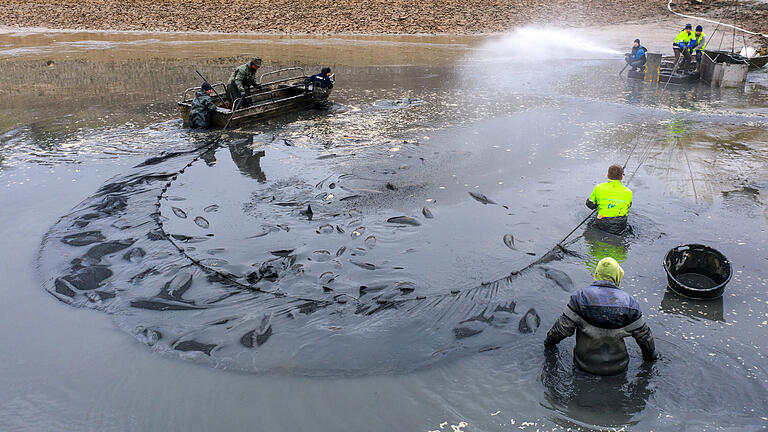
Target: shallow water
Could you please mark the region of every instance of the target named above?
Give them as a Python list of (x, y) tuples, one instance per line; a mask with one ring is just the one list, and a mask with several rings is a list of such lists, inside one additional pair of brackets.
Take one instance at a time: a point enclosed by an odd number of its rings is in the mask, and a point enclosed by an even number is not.
[[(529, 34), (497, 38), (301, 38), (63, 33), (1, 35), (2, 72), (18, 84), (1, 99), (0, 169), (3, 242), (2, 360), (0, 407), (2, 429), (57, 430), (253, 430), (544, 430), (624, 428), (631, 430), (752, 430), (766, 427), (765, 321), (768, 316), (765, 267), (768, 112), (764, 72), (752, 74), (746, 90), (668, 89), (663, 93), (619, 80), (621, 42), (610, 39), (615, 31), (588, 30), (607, 39), (584, 60), (543, 58), (531, 64), (518, 48)], [(331, 64), (339, 78), (330, 111), (303, 113), (228, 131), (217, 148), (203, 147), (215, 133), (189, 133), (174, 116), (179, 90), (196, 85), (192, 62), (213, 80), (225, 80), (230, 65), (255, 50), (270, 60), (267, 67)], [(622, 262), (627, 272), (623, 285), (640, 303), (657, 339), (661, 361), (642, 365), (637, 347), (629, 340), (632, 361), (626, 376), (599, 379), (572, 370), (569, 339), (555, 356), (545, 356), (541, 342), (573, 290), (589, 282), (589, 270), (607, 254)], [(581, 229), (558, 258), (507, 278), (543, 255), (589, 212), (582, 203), (609, 163), (623, 162), (634, 147), (627, 171), (635, 196), (629, 238), (609, 237), (590, 228)], [(718, 248), (733, 262), (735, 274), (722, 299), (697, 303), (668, 291), (661, 261), (668, 248), (693, 241)]]

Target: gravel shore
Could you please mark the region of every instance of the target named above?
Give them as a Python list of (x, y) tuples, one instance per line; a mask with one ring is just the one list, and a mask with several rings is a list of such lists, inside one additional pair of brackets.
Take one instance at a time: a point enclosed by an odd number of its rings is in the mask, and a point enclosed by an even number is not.
[[(568, 0), (425, 0), (286, 0), (278, 1), (256, 0), (56, 0), (6, 0), (0, 3), (0, 26), (90, 30), (186, 31), (240, 33), (245, 32), (299, 34), (338, 34), (361, 33), (386, 34), (433, 34), (437, 33), (466, 34), (502, 32), (521, 25), (538, 24), (575, 26), (624, 23), (669, 15), (666, 0), (582, 0), (577, 2)], [(676, 0), (672, 7), (678, 12), (724, 20), (764, 34), (768, 31), (768, 1), (740, 0), (735, 7), (731, 0)]]
[(662, 0), (585, 0), (578, 2), (563, 0), (449, 0), (445, 1), (427, 0), (284, 0), (280, 1), (208, 0), (142, 0), (126, 1), (92, 0), (6, 0), (0, 4), (0, 24), (17, 27), (42, 27), (56, 29), (130, 30), (224, 32), (303, 33), (318, 34), (341, 33), (417, 34), (448, 33), (463, 34), (501, 32), (523, 24), (574, 25), (619, 23), (664, 15), (666, 2)]

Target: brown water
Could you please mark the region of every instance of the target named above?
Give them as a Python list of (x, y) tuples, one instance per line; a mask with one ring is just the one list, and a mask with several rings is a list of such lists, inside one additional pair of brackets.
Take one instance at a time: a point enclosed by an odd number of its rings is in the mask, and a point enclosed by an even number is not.
[[(0, 318), (3, 337), (0, 406), (0, 428), (12, 430), (465, 430), (754, 430), (766, 427), (765, 321), (768, 316), (765, 267), (768, 110), (765, 72), (752, 73), (746, 89), (670, 88), (663, 93), (618, 79), (623, 41), (611, 28), (584, 30), (582, 48), (566, 59), (531, 55), (526, 46), (535, 32), (495, 38), (407, 37), (294, 38), (222, 35), (67, 33), (2, 34), (0, 71), (13, 86), (0, 89), (0, 157), (3, 297)], [(213, 133), (189, 133), (175, 116), (175, 102), (183, 88), (198, 85), (194, 66), (214, 81), (225, 80), (232, 66), (256, 53), (267, 60), (265, 71), (284, 66), (333, 67), (338, 79), (330, 112), (303, 113), (227, 132), (221, 146), (203, 155), (193, 151), (137, 168), (138, 164), (163, 152), (186, 151), (206, 143)], [(571, 370), (570, 339), (555, 357), (545, 357), (541, 341), (573, 290), (589, 282), (589, 269), (606, 254), (619, 259), (628, 273), (622, 286), (638, 299), (655, 335), (662, 360), (644, 365), (630, 340), (631, 363), (627, 376), (597, 379)], [(635, 199), (630, 220), (635, 235), (619, 239), (580, 229), (568, 255), (511, 279), (502, 278), (543, 254), (589, 212), (582, 203), (609, 163), (623, 162), (634, 146), (628, 167)], [(699, 303), (670, 294), (660, 263), (669, 247), (694, 242), (717, 247), (733, 261), (735, 274), (721, 300)], [(101, 287), (67, 294), (55, 278), (83, 275), (82, 266), (112, 271)], [(203, 268), (245, 280), (256, 270), (260, 293), (221, 283)], [(61, 243), (84, 231), (102, 234), (85, 247)], [(156, 235), (155, 205), (160, 195), (160, 219), (176, 245)], [(131, 244), (113, 253), (88, 252), (94, 244)], [(387, 223), (395, 216), (411, 216), (419, 226)], [(157, 305), (196, 306), (190, 310), (157, 311)], [(481, 193), (500, 205), (484, 205), (467, 192)], [(278, 277), (263, 277), (263, 262), (269, 262)], [(311, 221), (299, 212), (309, 203), (315, 212)], [(651, 34), (657, 25), (631, 27)]]

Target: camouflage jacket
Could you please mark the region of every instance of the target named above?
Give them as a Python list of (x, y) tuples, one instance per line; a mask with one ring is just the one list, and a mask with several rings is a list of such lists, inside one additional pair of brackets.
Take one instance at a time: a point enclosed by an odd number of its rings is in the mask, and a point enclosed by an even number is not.
[(216, 106), (209, 95), (201, 89), (196, 94), (196, 96), (191, 105), (189, 117), (189, 123), (192, 128), (207, 128), (209, 125), (209, 113), (216, 110)]
[(245, 90), (245, 87), (258, 86), (258, 83), (255, 72), (251, 67), (249, 62), (236, 68), (231, 75), (228, 81), (227, 86), (235, 85), (242, 94)]

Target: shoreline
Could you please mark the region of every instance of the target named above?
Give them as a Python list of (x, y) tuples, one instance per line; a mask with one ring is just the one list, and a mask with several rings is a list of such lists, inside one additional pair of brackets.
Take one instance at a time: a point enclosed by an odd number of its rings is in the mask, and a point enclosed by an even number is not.
[(0, 28), (45, 29), (64, 31), (112, 31), (193, 32), (233, 34), (306, 35), (348, 34), (353, 35), (489, 35), (503, 33), (522, 25), (541, 25), (563, 27), (615, 24), (666, 16), (666, 0), (582, 0), (577, 3), (566, 0), (471, 0), (435, 2), (410, 2), (406, 0), (317, 0), (313, 2), (288, 0), (278, 3), (259, 0), (252, 2), (241, 0), (135, 0), (130, 2), (102, 0), (9, 0), (0, 5)]
[[(680, 18), (675, 14), (688, 14), (705, 19), (721, 20), (727, 24), (734, 24), (752, 32), (768, 33), (768, 3), (743, 0), (739, 9), (734, 10), (728, 0), (706, 0), (704, 4), (693, 0), (631, 0), (615, 1), (583, 0), (578, 3), (561, 0), (519, 0), (502, 3), (498, 0), (466, 0), (462, 3), (447, 2), (429, 5), (408, 3), (403, 0), (344, 0), (326, 4), (329, 0), (320, 0), (312, 4), (291, 0), (279, 4), (256, 2), (256, 9), (243, 0), (192, 0), (185, 2), (178, 0), (137, 0), (123, 4), (106, 0), (63, 0), (56, 4), (49, 0), (10, 0), (0, 5), (0, 34), (58, 32), (63, 33), (190, 34), (241, 35), (302, 37), (325, 36), (377, 37), (386, 36), (475, 36), (479, 37), (501, 35), (519, 27), (532, 25), (548, 28), (571, 28), (640, 23), (651, 20)], [(232, 5), (236, 13), (222, 14), (223, 7)], [(318, 4), (328, 6), (323, 14), (314, 13)], [(705, 23), (705, 33), (712, 30), (713, 24)], [(227, 25), (233, 22), (243, 22), (237, 26)], [(766, 37), (756, 36), (766, 42)]]

